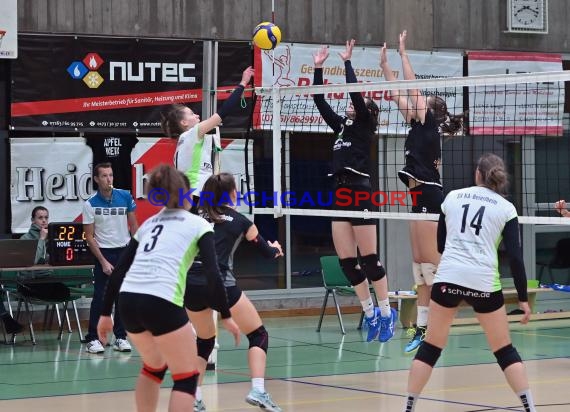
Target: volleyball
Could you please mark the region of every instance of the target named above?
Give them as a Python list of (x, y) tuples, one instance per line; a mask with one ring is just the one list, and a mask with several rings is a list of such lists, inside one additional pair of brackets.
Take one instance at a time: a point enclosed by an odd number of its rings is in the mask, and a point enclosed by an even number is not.
[(262, 22), (255, 27), (253, 34), (253, 43), (261, 49), (267, 50), (271, 50), (275, 48), (280, 43), (281, 39), (281, 32), (278, 26), (270, 22)]

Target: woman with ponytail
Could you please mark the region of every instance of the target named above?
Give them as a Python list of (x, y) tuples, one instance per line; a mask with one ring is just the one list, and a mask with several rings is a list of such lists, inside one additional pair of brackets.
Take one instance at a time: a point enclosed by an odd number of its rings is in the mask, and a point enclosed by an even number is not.
[[(284, 255), (278, 241), (266, 241), (259, 232), (256, 225), (234, 208), (237, 203), (237, 190), (234, 176), (229, 173), (220, 173), (209, 178), (204, 184), (199, 212), (208, 221), (213, 225), (216, 255), (229, 305), (230, 314), (249, 341), (247, 355), (251, 376), (251, 389), (245, 399), (247, 403), (261, 408), (268, 412), (281, 412), (281, 408), (275, 403), (265, 388), (265, 371), (267, 354), (269, 343), (269, 336), (255, 307), (239, 287), (233, 269), (234, 252), (244, 238), (256, 247), (262, 256), (269, 259), (276, 259)], [(202, 397), (201, 386), (207, 361), (214, 346), (215, 330), (212, 326), (212, 309), (219, 310), (218, 305), (205, 288), (203, 277), (194, 271), (189, 271), (185, 300), (189, 317), (197, 332), (197, 341), (200, 377), (196, 394), (194, 412), (205, 412), (206, 407)]]
[[(405, 167), (397, 173), (399, 178), (409, 189), (419, 193), (412, 208), (412, 213), (422, 213), (439, 214), (443, 193), (439, 170), (441, 159), (441, 139), (440, 132), (455, 133), (459, 131), (462, 125), (458, 118), (449, 114), (446, 103), (441, 97), (434, 95), (424, 97), (418, 89), (391, 91), (391, 97), (396, 103), (405, 120), (411, 127), (405, 143)], [(440, 258), (436, 245), (437, 222), (428, 220), (414, 220), (409, 223), (412, 254), (412, 270), (414, 282), (417, 288), (417, 324), (409, 332), (411, 339), (404, 349), (405, 353), (414, 353), (425, 338), (428, 316), (428, 307), (431, 288)], [(400, 35), (399, 48), (405, 80), (414, 80), (416, 77), (407, 54), (405, 44), (407, 33), (405, 29)], [(385, 43), (381, 53), (381, 66), (385, 78), (389, 81), (395, 80), (395, 75), (388, 63)]]
[(222, 150), (214, 145), (213, 135), (206, 135), (209, 131), (220, 125), (225, 117), (237, 107), (245, 88), (252, 78), (254, 71), (251, 66), (243, 71), (242, 78), (239, 84), (219, 110), (207, 119), (201, 121), (199, 115), (183, 104), (172, 104), (166, 112), (162, 114), (161, 127), (166, 136), (178, 140), (176, 151), (174, 157), (174, 166), (186, 175), (190, 183), (190, 188), (194, 190), (193, 207), (191, 211), (195, 213), (199, 203), (199, 197), (204, 183), (215, 171), (212, 161), (213, 150)]
[(196, 255), (200, 251), (207, 294), (216, 297), (215, 303), (222, 315), (224, 327), (234, 336), (237, 346), (240, 332), (236, 323), (232, 320), (214, 249), (214, 234), (210, 224), (203, 219), (188, 212), (191, 204), (181, 196), (182, 190), (188, 191), (188, 183), (185, 176), (171, 166), (163, 164), (155, 168), (150, 174), (148, 182), (149, 190), (160, 189), (168, 192), (163, 209), (142, 224), (121, 256), (108, 281), (97, 329), (99, 339), (104, 345), (113, 326), (110, 315), (118, 294), (119, 298), (117, 310), (121, 316), (129, 337), (139, 352), (143, 364), (136, 384), (135, 397), (137, 411), (153, 411), (157, 408), (160, 386), (169, 368), (174, 382), (170, 398), (169, 411), (189, 411), (193, 407), (199, 372), (199, 363), (194, 334), (184, 307), (184, 293), (186, 286), (186, 274)]
[[(365, 200), (357, 198), (359, 193), (372, 192), (370, 164), (371, 145), (376, 134), (378, 123), (379, 108), (373, 100), (363, 97), (360, 92), (351, 92), (349, 104), (344, 116), (337, 114), (325, 99), (324, 94), (314, 94), (313, 99), (323, 119), (335, 134), (335, 140), (332, 150), (332, 169), (329, 175), (334, 179), (334, 196), (333, 207), (337, 210), (371, 211), (375, 209), (371, 195)], [(377, 339), (381, 342), (388, 342), (393, 336), (398, 313), (389, 305), (387, 276), (385, 269), (379, 260), (377, 248), (376, 221), (370, 219), (337, 216), (332, 218), (332, 236), (335, 249), (343, 272), (352, 285), (365, 313), (365, 323), (368, 329), (366, 341), (370, 342)], [(338, 54), (344, 64), (346, 83), (356, 83), (357, 79), (351, 60), (355, 40), (346, 41), (346, 49)], [(329, 55), (328, 48), (324, 45), (314, 53), (314, 85), (324, 85), (323, 66)], [(348, 207), (340, 206), (339, 188), (350, 195), (351, 201)], [(377, 296), (379, 307), (375, 307), (370, 293), (369, 284), (373, 286)]]
[(494, 154), (485, 154), (479, 159), (475, 175), (476, 186), (451, 191), (442, 203), (437, 232), (438, 250), (442, 255), (431, 293), (429, 305), (429, 320), (425, 339), (419, 348), (412, 363), (408, 380), (408, 393), (404, 407), (404, 412), (413, 412), (420, 394), (430, 378), (433, 369), (447, 341), (451, 325), (462, 301), (472, 307), (485, 334), (490, 347), (511, 388), (518, 396), (525, 412), (536, 412), (524, 364), (516, 348), (512, 345), (498, 267), (498, 247), (502, 240), (507, 252), (522, 315), (521, 323), (526, 324), (530, 318), (525, 267), (523, 263), (517, 212), (513, 204), (504, 198), (507, 182), (507, 175), (502, 159)]

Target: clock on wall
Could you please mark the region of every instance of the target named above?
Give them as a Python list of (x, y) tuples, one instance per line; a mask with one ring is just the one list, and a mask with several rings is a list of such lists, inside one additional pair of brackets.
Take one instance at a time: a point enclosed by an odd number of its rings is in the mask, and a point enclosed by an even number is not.
[(508, 8), (507, 12), (508, 20), (508, 31), (515, 32), (547, 33), (548, 29), (548, 9), (547, 4), (548, 0), (507, 0)]

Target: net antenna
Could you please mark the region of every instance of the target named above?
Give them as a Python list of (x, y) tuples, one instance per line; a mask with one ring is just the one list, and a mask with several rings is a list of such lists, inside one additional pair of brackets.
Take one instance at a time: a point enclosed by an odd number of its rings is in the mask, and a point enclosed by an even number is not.
[[(273, 130), (272, 141), (272, 147), (273, 159), (278, 159), (278, 161), (274, 161), (273, 178), (273, 184), (274, 192), (280, 199), (282, 191), (281, 160), (282, 148), (280, 124)], [(279, 87), (277, 84), (275, 70), (275, 48), (271, 49), (272, 61), (272, 75), (273, 97), (275, 102), (279, 101)], [(274, 207), (273, 214), (275, 218), (282, 216), (281, 206), (280, 202), (275, 202)], [(271, 15), (272, 23), (275, 24), (275, 2), (272, 0), (271, 5)], [(280, 110), (280, 104), (276, 104), (273, 110), (273, 116), (278, 119)]]
[[(411, 214), (411, 197), (407, 197), (405, 204), (390, 200), (390, 191), (406, 191), (405, 186), (398, 180), (397, 173), (404, 165), (403, 142), (410, 128), (389, 96), (391, 91), (418, 89), (425, 95), (436, 95), (445, 99), (449, 114), (448, 119), (463, 114), (460, 128), (448, 133), (441, 125), (443, 146), (442, 169), (454, 172), (442, 173), (444, 192), (473, 185), (474, 164), (482, 152), (492, 152), (502, 156), (508, 167), (513, 165), (516, 170), (510, 174), (512, 188), (507, 197), (518, 207), (520, 223), (570, 224), (570, 219), (561, 219), (553, 210), (553, 202), (559, 199), (570, 199), (570, 171), (567, 166), (570, 148), (564, 125), (564, 83), (570, 80), (570, 71), (553, 71), (516, 74), (489, 75), (381, 82), (280, 87), (275, 84), (269, 87), (262, 86), (255, 89), (260, 103), (254, 118), (254, 129), (273, 132), (273, 185), (277, 202), (270, 206), (256, 205), (255, 214), (318, 216), (416, 220), (438, 220), (438, 215)], [(377, 194), (378, 209), (374, 211), (331, 210), (313, 198), (314, 205), (286, 203), (281, 199), (281, 193), (295, 193), (296, 187), (285, 187), (281, 180), (281, 132), (312, 133), (332, 133), (320, 115), (313, 102), (313, 94), (324, 94), (325, 99), (335, 112), (342, 115), (350, 102), (349, 92), (360, 92), (377, 102), (380, 108), (378, 133), (392, 143), (380, 149), (378, 166), (386, 171), (382, 180), (376, 185), (381, 193)], [(557, 160), (544, 154), (544, 146), (557, 155)], [(314, 148), (320, 151), (332, 150), (331, 146)], [(305, 184), (311, 177), (308, 173), (302, 176)], [(548, 185), (548, 197), (543, 194)], [(448, 145), (454, 146), (451, 153)]]

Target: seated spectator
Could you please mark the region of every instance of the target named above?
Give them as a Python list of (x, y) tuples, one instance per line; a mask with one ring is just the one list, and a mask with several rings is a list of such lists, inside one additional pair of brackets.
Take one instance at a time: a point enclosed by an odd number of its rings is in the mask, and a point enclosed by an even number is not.
[[(50, 301), (59, 302), (67, 299), (70, 295), (69, 288), (60, 282), (29, 283), (30, 280), (47, 277), (54, 273), (50, 270), (20, 271), (18, 278), (18, 291), (23, 295), (32, 298)], [(27, 240), (38, 240), (37, 249), (34, 264), (44, 264), (48, 263), (47, 242), (49, 212), (44, 206), (38, 206), (33, 209), (31, 219), (32, 223), (28, 232), (22, 235), (20, 239)]]

